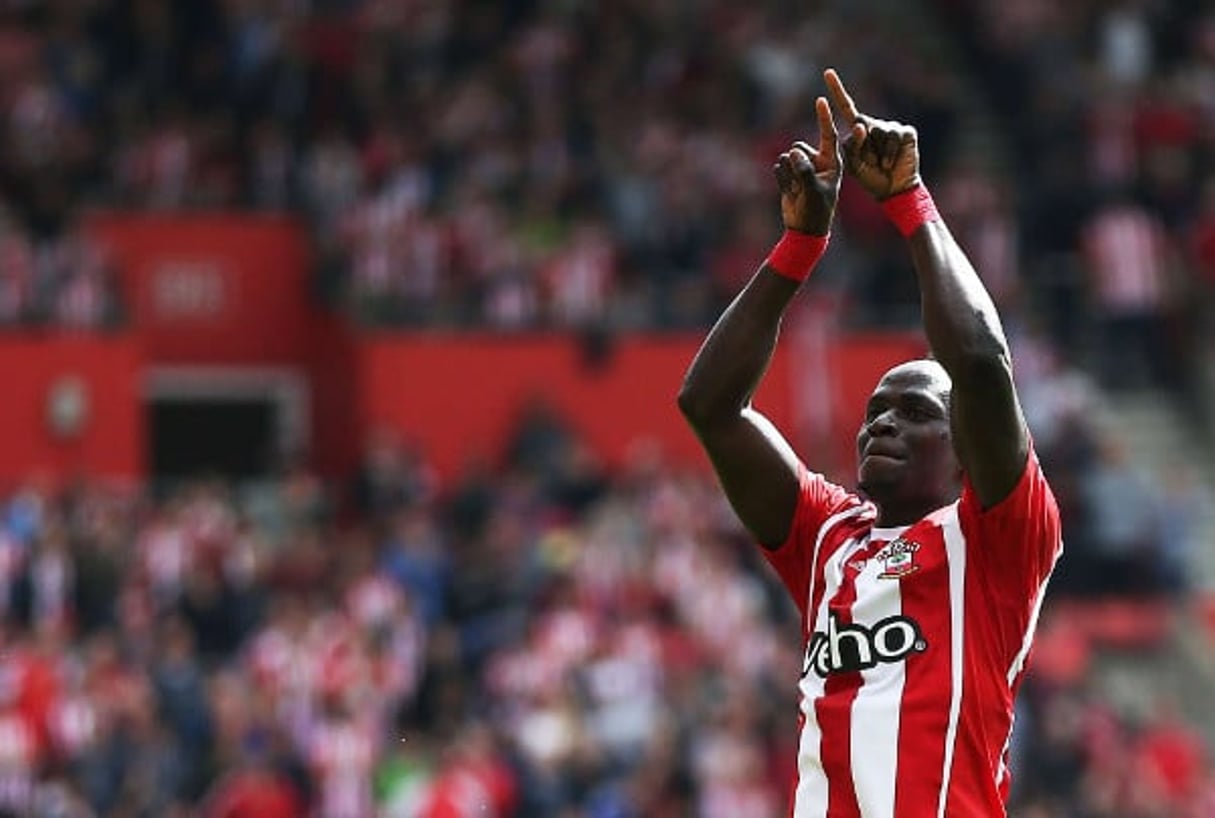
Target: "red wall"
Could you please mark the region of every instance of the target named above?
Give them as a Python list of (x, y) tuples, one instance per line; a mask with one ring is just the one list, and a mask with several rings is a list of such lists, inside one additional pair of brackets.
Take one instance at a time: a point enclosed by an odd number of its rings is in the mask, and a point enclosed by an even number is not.
[[(8, 485), (36, 474), (66, 476), (81, 470), (108, 477), (132, 478), (142, 474), (145, 464), (142, 408), (140, 401), (140, 356), (137, 342), (128, 337), (62, 336), (11, 336), (0, 337), (0, 378), (4, 385), (0, 403), (0, 482)], [(47, 403), (52, 387), (66, 377), (81, 378), (90, 408), (79, 438), (62, 440), (53, 434), (47, 420)]]
[[(599, 368), (587, 365), (576, 342), (566, 337), (436, 336), (379, 336), (364, 339), (359, 345), (362, 383), (362, 419), (365, 424), (391, 424), (422, 444), (442, 474), (450, 474), (467, 459), (478, 454), (496, 459), (523, 403), (536, 396), (548, 400), (584, 434), (595, 448), (612, 460), (618, 460), (632, 441), (642, 436), (657, 438), (676, 458), (698, 455), (697, 443), (680, 417), (674, 401), (680, 381), (696, 347), (688, 338), (636, 337), (620, 340), (609, 358)], [(786, 379), (778, 375), (765, 382), (760, 402), (778, 420), (787, 420), (789, 403)]]
[[(578, 343), (567, 337), (454, 336), (405, 334), (366, 336), (358, 342), (360, 393), (359, 428), (389, 424), (422, 445), (442, 475), (451, 476), (471, 456), (498, 458), (522, 404), (536, 396), (546, 399), (577, 427), (609, 462), (619, 461), (637, 438), (654, 438), (676, 459), (707, 466), (699, 445), (676, 408), (675, 399), (682, 377), (703, 338), (700, 334), (637, 336), (621, 339), (601, 367), (588, 366)], [(837, 341), (830, 353), (829, 391), (833, 398), (831, 453), (810, 452), (810, 461), (846, 474), (852, 469), (852, 443), (867, 398), (880, 374), (895, 363), (922, 354), (923, 342), (903, 335), (862, 337)], [(754, 403), (800, 446), (795, 423), (798, 381), (805, 376), (790, 345), (781, 344)]]
[(303, 232), (295, 221), (281, 217), (214, 214), (190, 215), (137, 215), (99, 212), (89, 218), (90, 232), (113, 254), (134, 328), (143, 343), (150, 362), (158, 364), (271, 364), (304, 363), (309, 353), (308, 331), (315, 317), (309, 303), (308, 248)]
[[(498, 459), (522, 406), (533, 397), (545, 398), (569, 420), (609, 462), (619, 462), (636, 439), (656, 439), (674, 459), (705, 466), (704, 455), (675, 407), (676, 391), (700, 341), (700, 335), (638, 336), (620, 340), (602, 364), (590, 365), (577, 341), (563, 336), (400, 334), (351, 335), (337, 320), (314, 324), (308, 370), (313, 384), (314, 450), (318, 465), (329, 474), (346, 474), (356, 464), (366, 429), (388, 423), (422, 444), (443, 475), (450, 477), (473, 455)], [(64, 477), (79, 470), (112, 477), (142, 477), (146, 461), (141, 379), (144, 371), (143, 345), (136, 337), (33, 335), (0, 336), (0, 376), (6, 386), (0, 404), (0, 482), (10, 483), (40, 472)], [(887, 366), (921, 352), (920, 341), (895, 336), (847, 338), (831, 347), (827, 389), (833, 397), (830, 454), (819, 447), (805, 452), (807, 440), (796, 420), (800, 390), (810, 376), (790, 345), (781, 345), (755, 402), (813, 463), (846, 479), (852, 467), (851, 446), (864, 402), (878, 376)], [(51, 386), (68, 376), (81, 378), (89, 404), (89, 417), (78, 439), (62, 439), (53, 434), (46, 418)]]
[(311, 326), (307, 374), (310, 381), (313, 464), (326, 475), (348, 475), (357, 467), (362, 447), (362, 432), (359, 427), (359, 407), (361, 403), (359, 375), (360, 368), (357, 364), (356, 332), (337, 316), (321, 314)]

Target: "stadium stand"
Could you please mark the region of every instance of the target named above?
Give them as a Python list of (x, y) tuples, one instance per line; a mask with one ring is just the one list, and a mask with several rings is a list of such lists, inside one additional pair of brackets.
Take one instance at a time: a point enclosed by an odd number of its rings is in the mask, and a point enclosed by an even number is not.
[[(838, 64), (875, 107), (919, 125), (938, 201), (1007, 315), (1027, 417), (1062, 507), (1068, 553), (1055, 579), (1015, 731), (1013, 814), (1033, 818), (1215, 815), (1211, 715), (1202, 716), (1215, 622), (1207, 592), (1204, 466), (1160, 473), (1118, 434), (1117, 395), (1167, 395), (1206, 452), (1206, 325), (1215, 273), (1215, 16), (1200, 3), (930, 1), (915, 3), (542, 2), (48, 0), (0, 3), (0, 324), (13, 331), (121, 328), (131, 310), (109, 249), (89, 228), (96, 211), (289, 213), (307, 225), (316, 261), (312, 296), (361, 325), (437, 329), (658, 331), (705, 326), (763, 256), (776, 231), (768, 167), (777, 148), (812, 125), (808, 103), (819, 66)], [(63, 816), (459, 816), (470, 798), (486, 817), (782, 816), (792, 771), (798, 641), (793, 613), (705, 475), (644, 446), (610, 469), (558, 413), (516, 429), (497, 460), (444, 484), (421, 453), (388, 436), (370, 440), (357, 476), (338, 482), (291, 462), (256, 490), (222, 477), (140, 489), (92, 479), (24, 482), (0, 502), (0, 814)], [(849, 326), (909, 326), (916, 291), (879, 211), (845, 193), (839, 239), (816, 286), (842, 306)], [(910, 42), (948, 41), (952, 57), (904, 45)]]

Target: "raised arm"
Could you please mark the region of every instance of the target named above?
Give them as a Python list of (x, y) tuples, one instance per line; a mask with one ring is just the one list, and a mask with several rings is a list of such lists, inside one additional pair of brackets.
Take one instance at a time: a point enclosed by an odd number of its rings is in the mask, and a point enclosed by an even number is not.
[(822, 246), (830, 229), (842, 173), (836, 132), (827, 101), (821, 97), (815, 102), (821, 134), (818, 149), (799, 141), (773, 167), (781, 192), (781, 212), (787, 236), (714, 325), (686, 374), (677, 403), (703, 445), (737, 515), (760, 544), (774, 549), (787, 539), (798, 501), (798, 459), (787, 442), (766, 417), (751, 407), (751, 398), (771, 359), (777, 340), (781, 319), (808, 269), (797, 269), (807, 246)]
[(832, 102), (853, 132), (842, 148), (848, 172), (895, 215), (928, 212), (931, 216), (906, 219), (904, 225), (919, 283), (924, 329), (934, 356), (952, 377), (951, 423), (955, 449), (983, 508), (992, 507), (1013, 491), (1024, 469), (1029, 447), (1029, 436), (1015, 391), (1009, 350), (995, 306), (977, 273), (936, 212), (920, 178), (917, 138), (915, 128), (861, 114), (834, 70), (824, 74)]

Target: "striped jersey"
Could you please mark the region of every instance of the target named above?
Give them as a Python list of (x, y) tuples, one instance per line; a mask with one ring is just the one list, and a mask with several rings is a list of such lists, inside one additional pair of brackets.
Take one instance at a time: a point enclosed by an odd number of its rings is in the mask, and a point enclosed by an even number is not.
[(1047, 581), (1062, 548), (1058, 507), (1032, 450), (1024, 472), (1010, 496), (985, 511), (967, 482), (958, 500), (903, 528), (877, 527), (875, 506), (803, 468), (800, 495), (790, 535), (780, 547), (764, 552), (801, 610), (805, 652), (800, 681), (800, 731), (797, 772), (790, 811), (792, 818), (963, 818), (1004, 816), (1010, 781), (1007, 763), (1014, 704)]

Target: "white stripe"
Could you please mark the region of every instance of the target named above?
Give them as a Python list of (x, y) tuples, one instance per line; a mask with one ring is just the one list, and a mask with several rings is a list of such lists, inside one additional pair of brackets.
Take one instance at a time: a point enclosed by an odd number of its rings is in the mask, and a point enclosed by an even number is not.
[[(798, 766), (798, 780), (794, 801), (794, 818), (826, 818), (829, 799), (828, 782), (822, 766), (821, 744), (822, 736), (814, 705), (825, 691), (825, 681), (811, 668), (802, 678), (799, 687), (801, 695), (801, 709), (804, 719), (799, 745)], [(820, 603), (806, 624), (811, 636), (820, 626), (825, 627), (830, 599), (838, 592), (842, 580), (844, 559), (859, 541), (853, 538), (844, 542), (828, 559), (823, 571), (825, 586)], [(828, 520), (820, 530), (820, 536), (815, 551), (816, 555), (824, 532), (840, 518), (858, 513), (865, 506), (860, 506)]]
[[(808, 614), (813, 601), (815, 581), (817, 574), (816, 568), (822, 543), (827, 533), (836, 525), (845, 520), (875, 510), (870, 503), (863, 503), (844, 510), (828, 518), (820, 527), (817, 534), (810, 564), (810, 574), (807, 593), (806, 606)], [(818, 620), (812, 617), (808, 623), (808, 629), (812, 634)], [(828, 599), (831, 594), (826, 594), (823, 599)], [(841, 551), (847, 550), (841, 546)]]
[(1015, 713), (1010, 721), (1010, 728), (1008, 737), (1006, 739), (999, 758), (999, 763), (997, 771), (996, 783), (997, 787), (1001, 786), (1009, 773), (1008, 767), (1006, 762), (1010, 751), (1012, 735), (1013, 725), (1015, 721)]
[[(860, 813), (865, 818), (894, 818), (901, 705), (906, 676), (906, 661), (882, 662), (861, 672), (863, 682), (852, 705), (851, 728), (851, 764)], [(882, 620), (903, 613), (900, 582), (876, 578), (883, 569), (881, 561), (871, 560), (857, 579), (857, 601), (852, 610), (852, 621), (871, 628)]]
[(949, 716), (945, 740), (945, 750), (941, 791), (939, 795), (938, 818), (944, 818), (957, 736), (963, 687), (963, 667), (965, 584), (966, 560), (965, 541), (958, 516), (958, 507), (955, 503), (949, 510), (942, 526), (949, 572), (949, 596), (951, 627), (951, 692)]
[[(1006, 675), (1007, 683), (1010, 689), (1023, 669), (1032, 645), (1049, 580), (1062, 550), (1062, 543), (1055, 552), (1050, 571), (1038, 589), (1026, 630), (1023, 636), (1022, 646), (1010, 665)], [(1006, 763), (1006, 759), (1011, 745), (1012, 735), (1015, 725), (1015, 710), (1010, 720), (1009, 731), (1000, 760), (997, 777), (997, 786), (1001, 785), (1009, 773)]]
[(802, 681), (802, 710), (804, 719), (799, 743), (798, 760), (798, 781), (795, 793), (793, 814), (794, 818), (826, 818), (828, 803), (827, 779), (822, 767), (821, 754), (821, 730), (818, 724), (811, 695), (817, 681), (818, 690), (813, 696), (822, 695), (822, 681), (812, 669)]
[(1046, 580), (1039, 586), (1034, 604), (1021, 647), (1010, 666), (1007, 673), (1007, 682), (1010, 688), (1024, 666), (1026, 660), (1030, 651), (1044, 599), (1048, 580), (1060, 553), (1062, 549), (1056, 549), (1051, 569), (1047, 574)]

